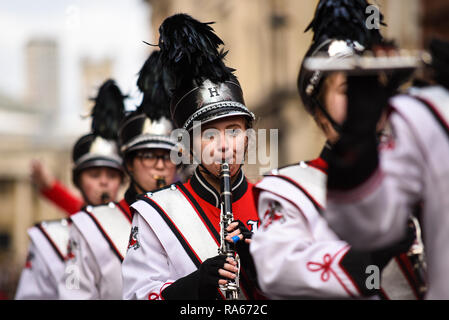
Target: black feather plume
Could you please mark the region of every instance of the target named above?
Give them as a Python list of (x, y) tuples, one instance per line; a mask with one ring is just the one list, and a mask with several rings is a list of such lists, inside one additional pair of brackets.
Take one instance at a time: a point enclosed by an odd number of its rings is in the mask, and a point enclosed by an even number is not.
[(167, 70), (176, 80), (177, 85), (186, 79), (191, 79), (200, 82), (206, 79), (216, 82), (223, 82), (232, 78), (233, 69), (226, 67), (223, 60), (228, 52), (219, 51), (219, 47), (224, 44), (222, 40), (215, 33), (210, 25), (214, 22), (203, 23), (196, 20), (190, 16), (185, 14), (177, 14), (166, 18), (159, 28), (160, 37), (159, 40), (159, 46), (161, 50), (161, 60), (164, 66)]
[(449, 41), (444, 41), (436, 38), (431, 40), (430, 47), (430, 51), (432, 55), (432, 65), (435, 75), (434, 75), (436, 82), (444, 86), (449, 90)]
[(100, 136), (108, 140), (117, 138), (120, 123), (124, 117), (124, 98), (119, 88), (113, 80), (109, 79), (103, 83), (99, 90), (97, 97), (95, 99), (95, 104), (91, 113), (92, 119), (92, 133)]
[(320, 0), (316, 9), (314, 18), (305, 31), (313, 30), (314, 34), (313, 40), (315, 43), (323, 41), (327, 39), (350, 40), (358, 42), (366, 48), (370, 48), (374, 45), (378, 44), (382, 42), (382, 36), (379, 31), (380, 25), (385, 25), (383, 21), (383, 15), (379, 12), (379, 26), (368, 30), (367, 23), (368, 19), (371, 13), (367, 13), (367, 8), (370, 4), (365, 0)]
[(144, 113), (153, 120), (157, 120), (164, 116), (170, 120), (170, 113), (169, 109), (170, 99), (167, 88), (171, 87), (171, 81), (169, 76), (163, 69), (160, 58), (160, 51), (153, 51), (145, 62), (139, 73), (139, 76), (137, 82), (138, 89), (143, 93), (143, 99), (141, 105), (139, 106), (139, 110)]

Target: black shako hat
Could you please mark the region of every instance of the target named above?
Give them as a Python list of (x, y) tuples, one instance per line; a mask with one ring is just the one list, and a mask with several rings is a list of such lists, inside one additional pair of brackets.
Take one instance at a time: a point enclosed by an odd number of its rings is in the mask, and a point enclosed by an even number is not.
[(84, 169), (95, 167), (108, 167), (123, 171), (122, 160), (118, 150), (117, 135), (119, 125), (124, 116), (124, 97), (114, 80), (109, 79), (103, 83), (98, 92), (97, 96), (94, 100), (95, 104), (91, 113), (92, 121), (91, 132), (79, 138), (75, 144), (72, 152), (73, 168), (73, 172), (72, 179), (77, 186), (78, 175)]
[(137, 83), (138, 88), (143, 95), (142, 101), (136, 110), (127, 116), (120, 127), (119, 136), (120, 150), (124, 157), (137, 150), (157, 148), (171, 150), (177, 149), (175, 138), (170, 137), (174, 126), (170, 118), (169, 108), (170, 100), (168, 92), (166, 91), (164, 82), (169, 81), (168, 77), (165, 75), (160, 62), (160, 51), (153, 51), (145, 62), (140, 71)]
[[(379, 20), (377, 26), (368, 27), (370, 12), (367, 8), (371, 5), (365, 0), (320, 0), (317, 6), (314, 17), (305, 32), (312, 30), (314, 34), (312, 43), (304, 58), (316, 56), (325, 56), (331, 59), (338, 59), (363, 54), (366, 50), (370, 50), (377, 45), (383, 44), (384, 40), (379, 30), (381, 25), (385, 25), (383, 21), (383, 16), (379, 11)], [(323, 72), (310, 70), (306, 70), (304, 66), (304, 60), (298, 76), (297, 83), (299, 93), (307, 111), (313, 115), (316, 107), (315, 99), (325, 78)]]
[(166, 18), (159, 28), (160, 35), (159, 44), (161, 51), (160, 58), (164, 69), (170, 81), (164, 82), (171, 97), (170, 110), (172, 119), (177, 127), (189, 130), (193, 130), (194, 122), (198, 121), (202, 124), (226, 117), (237, 116), (244, 116), (251, 123), (254, 119), (254, 115), (245, 105), (243, 94), (239, 81), (233, 73), (235, 70), (227, 67), (223, 62), (227, 52), (217, 50), (223, 43), (210, 26), (214, 22), (202, 23), (185, 14), (177, 14)]

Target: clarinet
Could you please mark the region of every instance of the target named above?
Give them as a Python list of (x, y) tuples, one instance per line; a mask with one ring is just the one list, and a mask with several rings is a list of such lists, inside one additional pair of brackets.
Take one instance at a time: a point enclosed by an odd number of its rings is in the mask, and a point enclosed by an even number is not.
[[(240, 266), (238, 256), (235, 251), (232, 244), (225, 240), (228, 233), (226, 229), (233, 221), (231, 184), (230, 173), (230, 168), (228, 163), (224, 162), (221, 166), (220, 178), (221, 182), (221, 188), (220, 199), (221, 203), (220, 228), (221, 244), (219, 250), (219, 254), (235, 259), (237, 263), (237, 269)], [(237, 276), (234, 280), (228, 280), (226, 285), (221, 286), (221, 289), (225, 292), (226, 300), (237, 300), (239, 296), (239, 270)]]
[(110, 197), (109, 193), (105, 192), (104, 191), (101, 195), (101, 198), (102, 204), (106, 204), (110, 202)]

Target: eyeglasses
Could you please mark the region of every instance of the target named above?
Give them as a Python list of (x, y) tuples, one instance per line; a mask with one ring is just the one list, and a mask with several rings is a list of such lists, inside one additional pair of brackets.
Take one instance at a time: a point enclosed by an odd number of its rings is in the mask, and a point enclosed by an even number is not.
[(164, 165), (167, 166), (173, 166), (174, 164), (171, 160), (170, 155), (171, 154), (167, 152), (162, 154), (156, 154), (155, 152), (149, 151), (144, 151), (142, 152), (138, 152), (136, 155), (137, 159), (138, 158), (142, 161), (143, 165), (147, 167), (154, 167), (157, 163), (159, 159), (161, 159)]

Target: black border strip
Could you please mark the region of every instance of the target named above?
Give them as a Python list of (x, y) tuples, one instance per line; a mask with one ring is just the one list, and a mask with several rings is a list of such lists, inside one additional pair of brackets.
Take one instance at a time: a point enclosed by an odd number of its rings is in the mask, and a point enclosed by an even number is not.
[(449, 128), (445, 121), (445, 119), (442, 119), (439, 113), (437, 108), (429, 101), (426, 100), (426, 99), (416, 96), (413, 95), (409, 96), (419, 101), (425, 105), (429, 110), (434, 117), (440, 124), (447, 135), (449, 139)]
[[(406, 266), (405, 262), (401, 259), (401, 255), (399, 255), (395, 257), (395, 259), (399, 266), (404, 276), (407, 280), (415, 296), (419, 301), (419, 290), (417, 282), (415, 277), (411, 270)], [(410, 261), (407, 256), (408, 261), (411, 266), (411, 261)]]
[(115, 246), (112, 242), (112, 241), (109, 237), (96, 219), (91, 213), (86, 210), (84, 212), (91, 218), (101, 233), (108, 243), (111, 249), (118, 258), (122, 264), (123, 260), (123, 259), (120, 254), (115, 247)]
[(281, 175), (267, 175), (267, 177), (272, 177), (279, 178), (287, 182), (288, 182), (302, 191), (302, 192), (312, 203), (317, 211), (322, 215), (323, 211), (323, 208), (317, 203), (315, 199), (312, 198), (304, 188), (297, 183), (294, 182), (291, 178)]
[[(187, 190), (184, 185), (180, 184), (178, 186), (187, 196), (193, 204), (205, 222), (206, 222), (207, 226), (214, 236), (219, 244), (220, 244), (221, 240), (221, 238), (219, 234), (213, 226), (211, 222), (205, 213), (194, 198), (192, 194)], [(242, 268), (241, 273), (241, 275), (240, 280), (243, 285), (241, 289), (244, 291), (245, 296), (251, 298), (249, 299), (254, 299), (254, 295), (252, 291), (253, 290), (248, 289), (250, 288), (248, 279), (247, 278)]]
[(145, 196), (138, 196), (138, 199), (144, 201), (150, 205), (150, 206), (156, 210), (163, 219), (167, 225), (171, 230), (178, 240), (190, 258), (197, 268), (199, 269), (201, 265), (201, 261), (199, 259), (190, 247), (186, 240), (184, 239), (182, 235), (166, 214), (154, 201)]
[(128, 213), (122, 206), (118, 201), (117, 203), (114, 204), (122, 211), (122, 212), (131, 223), (132, 223), (132, 215), (131, 217), (129, 213), (128, 215)]
[(62, 254), (55, 244), (54, 242), (48, 234), (44, 229), (41, 224), (41, 223), (34, 224), (41, 232), (48, 241), (57, 254), (60, 259), (64, 262), (65, 260), (64, 256)]
[(193, 196), (187, 189), (184, 185), (180, 184), (178, 185), (177, 185), (188, 198), (195, 207), (196, 211), (200, 214), (203, 220), (206, 224), (209, 230), (211, 231), (218, 243), (220, 243), (221, 239), (220, 240), (220, 235), (216, 230), (204, 211), (196, 200)]

